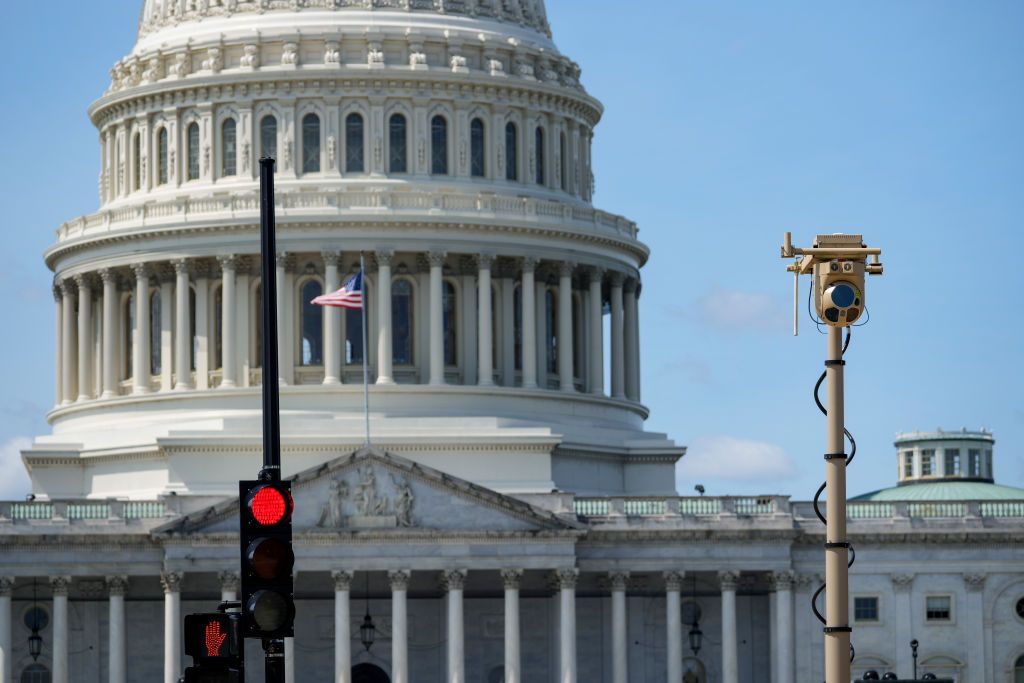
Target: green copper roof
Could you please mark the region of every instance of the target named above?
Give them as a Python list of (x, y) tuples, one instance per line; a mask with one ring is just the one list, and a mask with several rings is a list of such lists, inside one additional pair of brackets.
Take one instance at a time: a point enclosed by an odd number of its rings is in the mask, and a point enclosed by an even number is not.
[(939, 481), (916, 483), (884, 489), (860, 495), (849, 499), (855, 501), (961, 501), (984, 500), (1024, 500), (1024, 489), (999, 485), (991, 483), (972, 481)]

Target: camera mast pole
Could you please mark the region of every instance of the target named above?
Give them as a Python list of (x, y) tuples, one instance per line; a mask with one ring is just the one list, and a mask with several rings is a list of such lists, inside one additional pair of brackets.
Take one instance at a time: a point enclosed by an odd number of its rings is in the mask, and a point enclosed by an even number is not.
[(844, 399), (844, 367), (842, 342), (843, 328), (828, 325), (828, 352), (825, 367), (827, 379), (827, 411), (826, 492), (826, 599), (825, 654), (826, 683), (849, 682), (851, 674), (851, 630), (849, 626), (848, 603), (849, 579), (846, 502), (847, 496), (846, 483), (847, 456), (845, 452)]

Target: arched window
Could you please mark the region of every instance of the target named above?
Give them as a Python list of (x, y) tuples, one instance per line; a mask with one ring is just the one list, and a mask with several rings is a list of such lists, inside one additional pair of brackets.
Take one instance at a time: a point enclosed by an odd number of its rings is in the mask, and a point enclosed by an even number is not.
[(263, 315), (262, 290), (261, 283), (258, 282), (253, 290), (253, 300), (254, 312), (252, 319), (254, 322), (253, 338), (254, 342), (252, 347), (254, 356), (250, 365), (254, 368), (262, 368), (262, 352), (263, 347), (262, 343)]
[(445, 281), (442, 288), (443, 316), (444, 360), (445, 366), (453, 366), (457, 364), (457, 297), (455, 287), (452, 283)]
[(506, 179), (512, 181), (518, 180), (518, 138), (517, 129), (514, 123), (510, 122), (506, 125), (505, 132), (505, 145), (506, 149), (505, 160), (505, 171)]
[(413, 339), (414, 308), (413, 289), (411, 283), (402, 277), (393, 281), (391, 289), (392, 303), (392, 346), (393, 364), (398, 365), (412, 365), (414, 361), (413, 352)]
[(401, 114), (395, 114), (390, 117), (389, 128), (389, 173), (407, 173), (407, 124), (405, 116)]
[(260, 151), (261, 157), (277, 158), (277, 123), (276, 118), (272, 115), (267, 115), (262, 118), (260, 124)]
[(168, 168), (168, 132), (166, 127), (161, 127), (158, 134), (158, 183), (162, 185), (167, 183), (169, 179)]
[(136, 191), (141, 190), (141, 137), (139, 133), (134, 133), (132, 143), (133, 167), (133, 186)]
[(303, 173), (313, 173), (321, 171), (320, 140), (320, 118), (315, 114), (311, 113), (304, 116), (302, 122), (302, 148), (303, 152), (302, 167)]
[(223, 368), (223, 287), (218, 287), (215, 291), (213, 299), (213, 314), (214, 322), (213, 329), (214, 339), (213, 368), (215, 370)]
[(122, 310), (122, 347), (124, 350), (122, 368), (122, 378), (126, 379), (133, 376), (133, 359), (135, 315), (134, 296), (130, 293), (125, 299)]
[(323, 364), (323, 311), (322, 307), (312, 303), (312, 300), (322, 294), (322, 287), (317, 280), (309, 280), (301, 287), (301, 318), (300, 322), (301, 336), (301, 347), (300, 366), (319, 366)]
[(485, 138), (485, 129), (484, 122), (478, 118), (473, 118), (470, 129), (471, 147), (470, 155), (471, 177), (485, 177), (486, 173)]
[(20, 678), (20, 683), (51, 683), (52, 680), (50, 671), (47, 667), (39, 663), (33, 663), (23, 669)]
[[(346, 357), (346, 364), (361, 364), (363, 361), (363, 352), (362, 319), (363, 309), (345, 309)], [(367, 299), (367, 293), (364, 288), (364, 306), (368, 306)]]
[(558, 327), (557, 314), (557, 302), (553, 291), (549, 289), (545, 291), (545, 319), (546, 323), (545, 336), (545, 353), (547, 373), (556, 373), (558, 369), (557, 360), (558, 349), (556, 336)]
[(151, 295), (150, 306), (150, 371), (152, 375), (159, 375), (162, 370), (161, 308), (162, 306), (160, 290), (156, 288)]
[(431, 127), (431, 174), (444, 175), (448, 174), (448, 125), (447, 120), (442, 116), (438, 115), (432, 118)]
[(560, 135), (559, 165), (560, 163), (560, 186), (563, 191), (568, 191), (568, 170), (567, 147), (567, 140), (566, 135), (563, 131)]
[(545, 185), (545, 134), (543, 128), (537, 127), (535, 133), (535, 176), (537, 185)]
[(194, 180), (200, 178), (200, 131), (198, 123), (193, 122), (187, 126), (187, 180)]
[(236, 122), (232, 117), (224, 121), (222, 125), (221, 154), (222, 158), (221, 173), (222, 177), (228, 177), (236, 175), (237, 171), (237, 138), (236, 134), (237, 128)]
[(1024, 655), (1019, 656), (1015, 662), (1014, 675), (1014, 683), (1024, 683)]
[(363, 117), (357, 113), (351, 113), (346, 117), (345, 130), (345, 169), (346, 173), (365, 173), (364, 156), (364, 128)]

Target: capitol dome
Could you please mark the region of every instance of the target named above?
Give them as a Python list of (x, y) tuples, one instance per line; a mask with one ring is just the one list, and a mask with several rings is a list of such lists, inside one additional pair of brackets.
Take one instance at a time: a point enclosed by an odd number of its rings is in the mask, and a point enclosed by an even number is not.
[[(101, 143), (98, 211), (63, 223), (44, 259), (54, 273), (57, 384), (51, 431), (23, 453), (37, 497), (221, 498), (260, 463), (258, 164), (261, 155), (277, 158), (279, 321), (284, 473), (299, 472), (362, 446), (362, 355), (371, 367), (370, 411), (374, 445), (498, 491), (654, 495), (674, 492), (674, 464), (684, 451), (665, 436), (644, 431), (647, 409), (641, 402), (639, 328), (640, 270), (650, 255), (631, 220), (594, 208), (591, 144), (603, 108), (580, 84), (580, 67), (554, 47), (542, 0), (145, 0), (135, 48), (112, 68), (110, 88), (88, 109)], [(362, 348), (360, 311), (322, 310), (308, 303), (358, 269), (361, 255), (366, 259), (368, 347)]]

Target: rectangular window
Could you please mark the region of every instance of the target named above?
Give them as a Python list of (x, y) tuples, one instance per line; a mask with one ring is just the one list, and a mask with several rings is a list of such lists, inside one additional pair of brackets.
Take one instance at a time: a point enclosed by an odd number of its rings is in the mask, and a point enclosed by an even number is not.
[(952, 600), (950, 596), (928, 596), (926, 599), (926, 621), (950, 621), (952, 617)]
[(932, 476), (934, 472), (935, 450), (928, 449), (922, 450), (921, 457), (921, 476)]
[(977, 449), (969, 449), (969, 476), (974, 477), (981, 477), (981, 451)]
[(854, 619), (858, 622), (876, 622), (879, 620), (878, 597), (856, 597), (854, 600)]
[(903, 474), (904, 478), (912, 478), (914, 475), (914, 455), (912, 451), (905, 451), (903, 455), (904, 461), (904, 469)]
[(992, 450), (985, 450), (985, 476), (988, 478), (994, 478), (993, 467), (992, 454)]
[(959, 449), (945, 449), (944, 453), (945, 459), (945, 470), (944, 474), (946, 477), (957, 476), (961, 475), (961, 462)]

